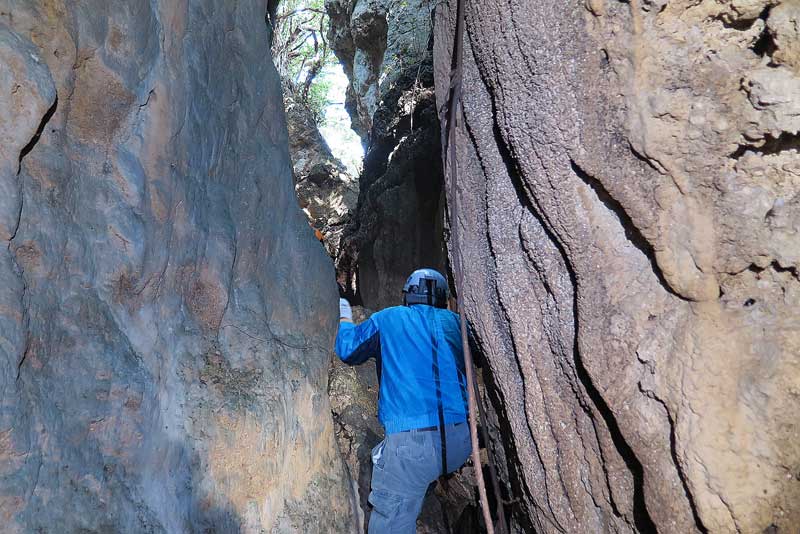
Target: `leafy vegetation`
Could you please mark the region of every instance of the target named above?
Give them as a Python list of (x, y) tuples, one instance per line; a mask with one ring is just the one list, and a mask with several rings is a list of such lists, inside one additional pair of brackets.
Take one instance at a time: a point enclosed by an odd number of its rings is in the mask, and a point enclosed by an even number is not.
[(318, 125), (325, 124), (325, 109), (330, 103), (329, 95), (331, 84), (327, 77), (329, 69), (337, 61), (327, 41), (326, 35), (329, 27), (329, 18), (325, 10), (323, 0), (283, 0), (274, 16), (270, 17), (273, 30), (272, 52), (275, 65), (285, 85), (285, 89), (294, 100), (308, 107), (313, 114)]

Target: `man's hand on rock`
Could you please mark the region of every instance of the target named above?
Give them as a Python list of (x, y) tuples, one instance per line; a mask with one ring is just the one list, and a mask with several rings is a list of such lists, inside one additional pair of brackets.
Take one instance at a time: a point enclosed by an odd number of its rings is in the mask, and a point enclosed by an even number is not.
[(341, 298), (339, 303), (340, 307), (340, 321), (353, 322), (353, 319), (351, 306), (347, 299)]

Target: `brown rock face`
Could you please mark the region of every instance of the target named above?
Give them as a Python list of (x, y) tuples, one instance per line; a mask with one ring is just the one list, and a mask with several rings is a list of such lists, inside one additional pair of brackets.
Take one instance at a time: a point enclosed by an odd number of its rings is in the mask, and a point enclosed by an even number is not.
[[(522, 3), (468, 2), (463, 127), (459, 132), (459, 215), (465, 242), (450, 254), (462, 257), (467, 283), (462, 289), (468, 313), (488, 362), (490, 390), (500, 427), (494, 445), (512, 496), (514, 528), (550, 532), (794, 532), (800, 524), (800, 427), (800, 299), (800, 190), (797, 57), (793, 52), (797, 4), (793, 2), (566, 2), (559, 0)], [(438, 11), (435, 51), (437, 99), (443, 105), (449, 80), (454, 2)]]
[(345, 532), (354, 527), (353, 503), (335, 441), (326, 392), (329, 348), (335, 331), (336, 296), (332, 266), (301, 213), (294, 195), (279, 80), (269, 59), (264, 2), (219, 3), (212, 0), (72, 3), (17, 0), (0, 2), (0, 422), (0, 529), (4, 532)]

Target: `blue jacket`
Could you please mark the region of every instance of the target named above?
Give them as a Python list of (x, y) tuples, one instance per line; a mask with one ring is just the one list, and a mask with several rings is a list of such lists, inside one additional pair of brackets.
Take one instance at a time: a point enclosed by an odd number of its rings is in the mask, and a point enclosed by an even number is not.
[(360, 364), (372, 357), (376, 357), (379, 381), (379, 396), (378, 417), (388, 434), (402, 431), (439, 425), (436, 377), (437, 373), (445, 424), (464, 422), (467, 416), (467, 400), (465, 370), (458, 315), (450, 311), (420, 304), (421, 305), (391, 307), (376, 313), (358, 326), (345, 321), (340, 323), (335, 349), (341, 359), (350, 365)]

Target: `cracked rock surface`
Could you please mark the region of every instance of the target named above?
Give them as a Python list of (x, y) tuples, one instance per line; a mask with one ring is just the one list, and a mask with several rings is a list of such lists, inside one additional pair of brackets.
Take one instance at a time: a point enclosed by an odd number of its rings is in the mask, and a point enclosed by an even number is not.
[[(800, 404), (800, 257), (800, 195), (797, 44), (798, 3), (791, 1), (548, 1), (521, 3), (492, 0), (468, 3), (463, 122), (458, 138), (459, 182), (457, 223), (466, 236), (459, 250), (450, 249), (451, 258), (464, 258), (466, 310), (489, 366), (487, 381), (500, 429), (493, 442), (509, 492), (518, 500), (512, 505), (514, 529), (542, 532), (795, 532), (800, 524), (800, 430), (797, 415)], [(449, 1), (437, 12), (434, 55), (438, 106), (444, 105), (449, 80), (455, 4)]]
[(336, 444), (326, 391), (329, 352), (336, 326), (334, 272), (295, 201), (278, 76), (269, 61), (264, 3), (246, 0), (231, 3), (197, 0), (186, 2), (75, 2), (0, 0), (0, 353), (0, 514), (3, 532), (347, 532), (355, 528), (354, 503)]

